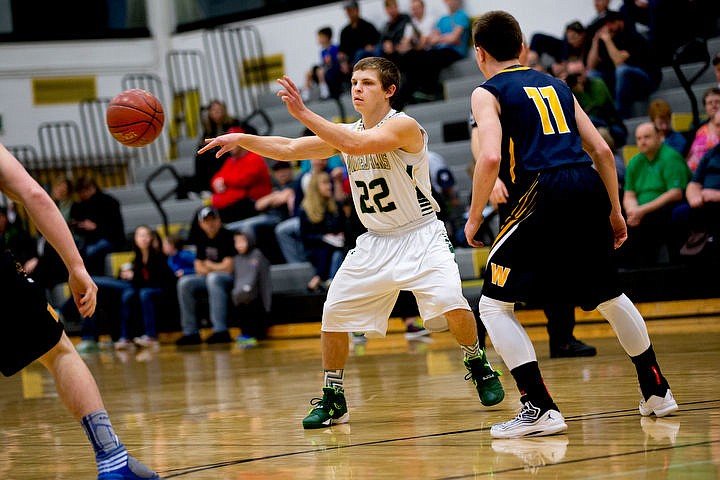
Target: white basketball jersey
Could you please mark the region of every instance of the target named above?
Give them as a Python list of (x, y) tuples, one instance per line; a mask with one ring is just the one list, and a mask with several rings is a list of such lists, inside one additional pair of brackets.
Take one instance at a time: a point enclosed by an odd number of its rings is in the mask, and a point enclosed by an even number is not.
[[(427, 148), (428, 136), (424, 129), (418, 124), (424, 140), (423, 149), (417, 153), (410, 153), (400, 150), (356, 156), (341, 153), (347, 166), (355, 209), (363, 225), (371, 231), (380, 232), (389, 232), (415, 223), (419, 223), (424, 219), (435, 218), (435, 212), (439, 211), (439, 206), (432, 197)], [(373, 128), (381, 128), (389, 118), (408, 115), (391, 109), (387, 116)], [(364, 123), (360, 120), (346, 127), (357, 131), (364, 130)]]

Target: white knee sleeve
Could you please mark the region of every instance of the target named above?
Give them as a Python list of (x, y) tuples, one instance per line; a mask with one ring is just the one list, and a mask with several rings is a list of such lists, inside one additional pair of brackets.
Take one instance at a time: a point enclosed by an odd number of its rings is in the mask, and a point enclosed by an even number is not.
[(479, 303), (479, 314), (496, 351), (502, 358), (507, 367), (511, 370), (519, 366), (536, 360), (536, 355), (532, 344), (527, 334), (520, 324), (514, 314), (514, 304), (497, 300), (482, 296)]
[(625, 294), (622, 294), (615, 298), (598, 305), (597, 309), (601, 314), (610, 324), (614, 330), (622, 347), (630, 357), (634, 357), (646, 351), (650, 345), (650, 341), (644, 319), (638, 310), (632, 302)]

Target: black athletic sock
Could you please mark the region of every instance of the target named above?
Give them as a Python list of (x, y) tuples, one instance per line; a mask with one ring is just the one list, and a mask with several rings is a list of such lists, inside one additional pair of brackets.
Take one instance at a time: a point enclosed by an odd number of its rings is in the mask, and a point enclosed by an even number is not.
[(523, 403), (530, 401), (535, 407), (540, 408), (543, 412), (550, 409), (559, 410), (557, 406), (554, 402), (544, 383), (537, 361), (532, 361), (519, 366), (510, 371), (513, 376), (521, 394)]
[(646, 351), (637, 356), (631, 358), (636, 368), (638, 379), (643, 397), (647, 401), (652, 394), (660, 397), (664, 397), (669, 386), (665, 378), (662, 374), (658, 365), (652, 345)]

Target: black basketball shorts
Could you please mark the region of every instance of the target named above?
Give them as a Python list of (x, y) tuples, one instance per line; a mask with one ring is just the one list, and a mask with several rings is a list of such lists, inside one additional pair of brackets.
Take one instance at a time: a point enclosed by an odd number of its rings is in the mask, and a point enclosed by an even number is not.
[(58, 322), (52, 309), (47, 302), (43, 288), (27, 277), (21, 266), (9, 251), (0, 253), (0, 303), (2, 310), (0, 314), (3, 326), (0, 336), (0, 372), (7, 377), (13, 375), (46, 353), (58, 343), (63, 331), (62, 323)]
[(542, 306), (551, 303), (570, 303), (589, 309), (620, 294), (613, 250), (613, 234), (609, 219), (611, 205), (603, 183), (597, 172), (589, 164), (553, 169), (541, 172), (527, 190), (502, 226), (490, 252), (484, 277), (483, 294), (494, 299), (510, 302), (525, 301)]

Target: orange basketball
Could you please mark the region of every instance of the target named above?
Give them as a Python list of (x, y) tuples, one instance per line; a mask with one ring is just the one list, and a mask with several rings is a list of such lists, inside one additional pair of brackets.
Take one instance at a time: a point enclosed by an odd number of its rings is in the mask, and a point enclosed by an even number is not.
[(125, 145), (133, 147), (140, 147), (150, 144), (161, 134), (164, 121), (164, 113), (160, 101), (151, 93), (141, 89), (132, 89), (123, 92), (114, 97), (109, 104), (106, 115), (106, 122), (109, 131), (116, 140)]

